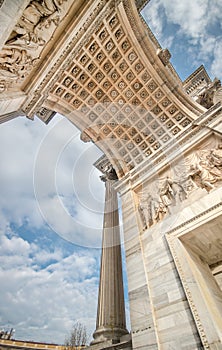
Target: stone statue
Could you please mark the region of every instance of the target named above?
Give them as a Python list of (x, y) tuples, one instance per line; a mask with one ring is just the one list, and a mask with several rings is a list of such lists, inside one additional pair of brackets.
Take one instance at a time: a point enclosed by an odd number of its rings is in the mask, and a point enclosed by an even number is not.
[(152, 224), (154, 224), (162, 220), (167, 213), (168, 212), (168, 208), (163, 201), (159, 200), (157, 200), (154, 198), (153, 200), (152, 198), (151, 206), (152, 220)]
[(170, 213), (169, 207), (175, 200), (173, 191), (172, 186), (172, 182), (173, 182), (168, 176), (163, 183), (160, 189), (160, 197), (161, 201), (165, 206), (168, 210)]
[(216, 77), (212, 83), (208, 85), (207, 89), (201, 94), (199, 96), (197, 100), (198, 104), (199, 103), (203, 106), (208, 109), (214, 104), (214, 97), (215, 93), (219, 90), (221, 90), (221, 81), (217, 78)]
[(186, 199), (187, 198), (187, 194), (184, 188), (179, 181), (177, 181), (167, 176), (163, 188), (161, 189), (161, 193), (165, 192), (165, 196), (166, 194), (168, 198), (168, 205), (173, 204), (171, 205), (176, 205), (177, 203), (182, 201)]

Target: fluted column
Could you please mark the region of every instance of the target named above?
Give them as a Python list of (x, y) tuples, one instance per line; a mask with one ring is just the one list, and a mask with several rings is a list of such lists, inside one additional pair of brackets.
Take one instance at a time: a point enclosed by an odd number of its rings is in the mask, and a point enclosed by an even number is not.
[(93, 344), (111, 339), (118, 343), (121, 336), (128, 333), (126, 329), (124, 296), (122, 270), (121, 246), (120, 241), (119, 219), (117, 194), (112, 185), (113, 181), (103, 177), (106, 187), (103, 232), (100, 276), (99, 295), (98, 300), (97, 317), (96, 330), (93, 335), (94, 339)]

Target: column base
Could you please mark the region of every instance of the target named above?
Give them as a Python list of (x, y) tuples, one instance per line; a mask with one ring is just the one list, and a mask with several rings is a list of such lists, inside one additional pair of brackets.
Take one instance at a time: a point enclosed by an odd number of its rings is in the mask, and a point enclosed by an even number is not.
[(118, 342), (117, 341), (116, 339), (111, 339), (103, 341), (98, 342), (92, 341), (89, 347), (87, 347), (87, 350), (118, 350), (122, 349), (127, 350), (132, 350), (132, 342), (131, 335), (132, 334), (128, 333), (122, 336), (121, 336)]
[(108, 328), (104, 327), (101, 327), (94, 332), (93, 336), (94, 340), (89, 344), (92, 345), (104, 342), (111, 341), (112, 344), (119, 343), (122, 336), (126, 335), (130, 333), (125, 329), (124, 329), (117, 327)]

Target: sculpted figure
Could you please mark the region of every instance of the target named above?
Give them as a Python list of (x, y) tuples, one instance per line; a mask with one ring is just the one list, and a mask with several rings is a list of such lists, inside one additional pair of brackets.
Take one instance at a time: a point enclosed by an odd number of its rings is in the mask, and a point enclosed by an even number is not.
[(160, 191), (160, 197), (165, 205), (168, 207), (170, 205), (176, 205), (176, 203), (180, 202), (187, 198), (187, 196), (186, 192), (181, 184), (178, 181), (171, 179), (168, 175)]
[(45, 40), (42, 36), (42, 29), (44, 28), (48, 29), (52, 22), (57, 26), (59, 22), (60, 18), (61, 7), (63, 3), (68, 0), (33, 0), (26, 8), (21, 18), (15, 28), (6, 44), (6, 45), (11, 46), (21, 46), (28, 49), (32, 49), (36, 48), (45, 44)]
[(52, 23), (54, 24), (53, 31), (58, 24), (61, 16), (62, 4), (68, 0), (32, 0), (24, 11), (22, 16), (14, 29), (0, 54), (0, 76), (6, 78), (10, 78), (11, 82), (15, 81), (19, 78), (24, 78), (28, 71), (32, 69), (32, 64), (37, 61), (40, 51), (36, 51), (45, 44), (48, 37), (45, 30), (50, 27)]
[(190, 166), (191, 173), (190, 171), (190, 176), (194, 178), (194, 182), (196, 179), (196, 177), (198, 177), (197, 182), (199, 182), (200, 187), (205, 188), (208, 192), (214, 188), (214, 183), (219, 180), (222, 180), (222, 176), (221, 171), (214, 166), (206, 157), (206, 159), (202, 158), (199, 162), (194, 165)]
[(213, 165), (220, 168), (221, 166), (222, 168), (222, 144), (219, 144), (217, 149), (213, 149), (210, 151), (209, 158)]
[(168, 207), (160, 200), (153, 200), (152, 203), (152, 207), (151, 212), (152, 210), (152, 216), (153, 224), (157, 223), (158, 222), (163, 219), (167, 212)]
[(28, 30), (17, 25), (15, 28), (14, 35), (6, 43), (8, 47), (14, 47), (16, 46), (27, 49), (36, 49), (40, 46), (44, 45), (46, 41), (38, 35), (38, 26), (31, 31), (28, 31)]
[(143, 196), (140, 201), (138, 207), (141, 218), (143, 225), (143, 230), (147, 229), (150, 225), (151, 216), (150, 213), (150, 208), (148, 200), (149, 196)]
[(0, 53), (0, 65), (1, 75), (5, 76), (18, 77), (22, 77), (26, 74), (27, 64), (31, 62), (32, 58), (28, 55), (27, 54), (26, 50), (22, 50), (15, 48), (4, 48)]
[(174, 195), (172, 187), (172, 181), (168, 176), (162, 185), (162, 187), (160, 189), (160, 197), (161, 201), (165, 206), (169, 211), (169, 207), (175, 200)]
[(216, 77), (212, 83), (208, 85), (207, 89), (200, 95), (197, 101), (199, 103), (203, 106), (208, 109), (214, 104), (214, 96), (217, 90), (218, 91), (221, 87), (221, 83), (219, 79), (217, 78)]
[(38, 1), (36, 0), (32, 0), (30, 4), (33, 8), (37, 9), (40, 15), (40, 19), (36, 25), (41, 26), (41, 25), (47, 28), (51, 24), (49, 23), (54, 22), (56, 26), (59, 22), (60, 17), (59, 13), (61, 8), (61, 5), (67, 0), (42, 0)]
[(144, 230), (150, 227), (158, 222), (163, 219), (167, 212), (167, 208), (166, 206), (160, 198), (157, 198), (148, 194), (146, 197), (146, 195), (142, 197), (139, 203), (138, 209), (143, 223), (143, 230)]

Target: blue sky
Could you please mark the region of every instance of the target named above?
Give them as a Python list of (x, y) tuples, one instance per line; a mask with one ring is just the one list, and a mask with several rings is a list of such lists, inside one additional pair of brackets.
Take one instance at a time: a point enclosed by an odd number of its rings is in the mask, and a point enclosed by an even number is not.
[[(104, 198), (104, 185), (99, 179), (99, 172), (91, 166), (101, 153), (91, 143), (85, 144), (79, 140), (79, 131), (63, 117), (57, 115), (47, 127), (37, 117), (33, 122), (24, 118), (18, 118), (0, 126), (0, 277), (3, 282), (0, 286), (0, 328), (15, 328), (15, 338), (62, 343), (73, 323), (77, 320), (86, 324), (89, 332), (93, 332), (95, 326), (101, 238)], [(212, 79), (216, 76), (222, 79), (222, 67), (221, 63), (222, 51), (222, 0), (185, 0), (151, 0), (143, 11), (144, 17), (163, 47), (167, 47), (172, 53), (171, 61), (183, 80), (203, 63)]]
[(222, 67), (221, 63), (222, 51), (222, 4), (221, 0), (188, 0), (184, 1), (180, 0), (151, 0), (142, 12), (144, 18), (159, 41), (163, 48), (168, 48), (172, 55), (171, 62), (179, 74), (180, 78), (184, 80), (196, 69), (203, 63), (212, 79), (215, 77), (222, 78)]

